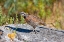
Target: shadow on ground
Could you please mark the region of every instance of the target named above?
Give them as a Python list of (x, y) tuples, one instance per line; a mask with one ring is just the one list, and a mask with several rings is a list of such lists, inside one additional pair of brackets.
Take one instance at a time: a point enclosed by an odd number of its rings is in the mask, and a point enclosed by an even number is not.
[(10, 28), (19, 32), (23, 32), (28, 33), (32, 32), (34, 30), (30, 30), (21, 28), (17, 28), (9, 26), (4, 26)]
[[(32, 30), (20, 28), (17, 28), (9, 26), (4, 26), (10, 28), (19, 32), (29, 33), (34, 31)], [(38, 30), (35, 31), (40, 32)]]

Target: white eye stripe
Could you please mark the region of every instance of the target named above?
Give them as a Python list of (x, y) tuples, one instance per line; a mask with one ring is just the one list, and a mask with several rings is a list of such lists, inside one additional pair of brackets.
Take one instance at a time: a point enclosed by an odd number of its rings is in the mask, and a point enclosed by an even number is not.
[(21, 14), (27, 14), (25, 12), (21, 12)]

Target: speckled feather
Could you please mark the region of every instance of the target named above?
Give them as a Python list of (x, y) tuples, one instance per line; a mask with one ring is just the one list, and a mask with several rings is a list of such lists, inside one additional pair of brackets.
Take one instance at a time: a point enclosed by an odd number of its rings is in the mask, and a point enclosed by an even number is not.
[(25, 15), (26, 16), (23, 16), (26, 22), (30, 25), (35, 29), (37, 25), (38, 26), (40, 24), (46, 25), (45, 24), (44, 22), (43, 22), (37, 17), (33, 15), (29, 15), (25, 13), (21, 13)]

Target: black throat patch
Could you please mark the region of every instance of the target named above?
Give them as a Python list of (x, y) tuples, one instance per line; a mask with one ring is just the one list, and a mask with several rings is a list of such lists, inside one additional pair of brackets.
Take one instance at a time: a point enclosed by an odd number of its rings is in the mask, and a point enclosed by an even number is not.
[(26, 18), (26, 16), (23, 17)]

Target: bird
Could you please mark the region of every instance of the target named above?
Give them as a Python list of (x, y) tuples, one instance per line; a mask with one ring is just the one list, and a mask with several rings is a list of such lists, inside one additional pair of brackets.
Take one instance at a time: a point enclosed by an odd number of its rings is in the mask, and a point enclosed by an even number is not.
[(27, 23), (28, 24), (32, 26), (33, 28), (34, 33), (35, 32), (35, 28), (40, 24), (44, 25), (45, 26), (47, 25), (43, 22), (41, 21), (43, 20), (41, 20), (37, 17), (33, 15), (30, 15), (24, 12), (20, 12), (19, 14), (21, 14)]

